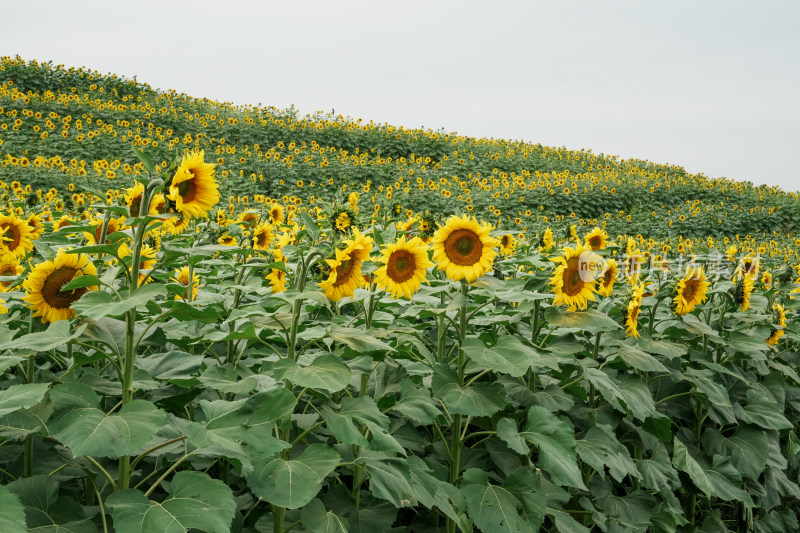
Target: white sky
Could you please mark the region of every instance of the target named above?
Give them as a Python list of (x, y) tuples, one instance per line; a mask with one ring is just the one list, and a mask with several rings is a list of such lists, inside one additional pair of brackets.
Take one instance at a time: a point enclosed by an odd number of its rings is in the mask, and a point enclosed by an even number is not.
[(264, 104), (283, 108), (294, 104), (302, 114), (331, 109), (352, 117), (410, 127), (440, 128), (471, 136), (516, 139), (679, 165), (691, 172), (781, 186), (786, 190), (800, 190), (800, 101), (800, 1), (629, 1), (420, 1), (386, 2), (377, 0), (235, 1), (49, 1), (3, 3), (0, 54), (91, 68), (137, 78), (155, 87), (241, 104)]

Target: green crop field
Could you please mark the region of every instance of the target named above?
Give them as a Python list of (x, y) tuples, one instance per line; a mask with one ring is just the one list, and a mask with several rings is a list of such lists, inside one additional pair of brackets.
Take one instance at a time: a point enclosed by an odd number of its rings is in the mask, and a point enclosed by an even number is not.
[(0, 60), (0, 532), (398, 532), (798, 532), (800, 504), (799, 376), (800, 200), (797, 193), (687, 173), (682, 167), (520, 142), (470, 138), (441, 131), (413, 130), (322, 113), (302, 117), (294, 109), (237, 106), (162, 90), (118, 76), (3, 56)]

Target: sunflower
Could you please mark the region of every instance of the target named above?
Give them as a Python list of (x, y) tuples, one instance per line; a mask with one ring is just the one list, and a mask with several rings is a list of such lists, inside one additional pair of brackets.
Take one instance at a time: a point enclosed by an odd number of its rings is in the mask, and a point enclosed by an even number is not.
[(345, 233), (354, 225), (355, 215), (351, 209), (347, 208), (341, 208), (333, 213), (332, 220), (334, 224), (334, 228), (341, 233)]
[(53, 231), (56, 232), (60, 231), (64, 228), (75, 224), (75, 220), (67, 215), (63, 215), (54, 223), (54, 227)]
[(0, 299), (0, 314), (4, 314), (8, 312), (8, 310), (3, 304), (7, 303), (1, 297)]
[(393, 298), (403, 297), (408, 299), (419, 290), (421, 283), (425, 280), (427, 269), (433, 267), (434, 263), (428, 259), (428, 249), (417, 236), (407, 241), (404, 235), (395, 242), (384, 247), (379, 261), (383, 264), (375, 272), (377, 285), (384, 288), (391, 293)]
[(286, 276), (284, 271), (280, 269), (273, 268), (269, 274), (264, 278), (270, 282), (271, 292), (274, 294), (282, 292), (286, 290)]
[(539, 247), (540, 251), (547, 252), (551, 250), (555, 245), (553, 233), (551, 229), (547, 228), (544, 232), (540, 240)]
[[(172, 280), (188, 288), (189, 284), (189, 266), (184, 266), (175, 270), (175, 276)], [(191, 300), (194, 300), (199, 291), (199, 284), (200, 278), (196, 273), (192, 272), (192, 284)], [(188, 289), (181, 295), (176, 295), (174, 300), (181, 300), (179, 299), (188, 300), (189, 298), (189, 292)]]
[(433, 258), (437, 263), (438, 270), (445, 271), (447, 277), (455, 281), (464, 279), (470, 283), (490, 270), (497, 253), (493, 248), (499, 244), (498, 240), (489, 235), (492, 226), (485, 224), (479, 224), (475, 218), (467, 216), (462, 217), (452, 216), (434, 234), (432, 241), (434, 253)]
[(751, 275), (757, 278), (760, 265), (760, 259), (758, 256), (754, 257), (747, 255), (740, 260), (734, 272), (733, 279), (736, 283), (740, 277), (747, 275)]
[[(103, 219), (97, 218), (92, 221), (91, 225), (95, 226), (95, 232), (83, 232), (84, 237), (87, 239), (87, 245), (94, 245), (99, 243), (102, 233)], [(108, 238), (111, 234), (121, 230), (123, 219), (110, 218), (106, 230), (106, 241), (102, 244), (107, 244), (110, 242)]]
[[(152, 246), (143, 243), (140, 253), (140, 257), (138, 281), (139, 285), (150, 281), (148, 274), (151, 269), (155, 266), (157, 260), (156, 257), (156, 253)], [(117, 254), (122, 259), (131, 255), (131, 251), (127, 243), (123, 243), (118, 250)]]
[(25, 220), (18, 218), (14, 213), (7, 215), (0, 215), (0, 257), (7, 256), (14, 258), (22, 258), (33, 249), (33, 230)]
[(586, 252), (590, 252), (589, 248), (577, 243), (576, 248), (568, 247), (563, 248), (563, 255), (553, 259), (554, 262), (559, 263), (550, 281), (555, 295), (553, 305), (568, 305), (571, 310), (586, 309), (589, 300), (594, 300), (594, 294), (597, 282), (594, 278), (588, 282), (582, 274), (582, 268), (585, 258), (580, 255)]
[(272, 226), (268, 222), (257, 226), (253, 231), (253, 247), (258, 250), (267, 250), (274, 240), (274, 234)]
[(63, 292), (61, 288), (75, 278), (85, 275), (96, 275), (96, 268), (85, 254), (70, 254), (64, 249), (60, 247), (54, 260), (41, 263), (33, 267), (22, 285), (28, 294), (22, 299), (28, 302), (29, 307), (35, 311), (34, 316), (41, 316), (43, 322), (52, 322), (72, 318), (75, 314), (70, 305), (79, 299), (90, 290), (96, 290), (98, 286), (91, 286)]
[(171, 234), (172, 235), (178, 235), (184, 232), (190, 226), (191, 219), (187, 216), (180, 214), (179, 216), (165, 219), (163, 224), (161, 227), (161, 232), (165, 235)]
[(251, 211), (248, 211), (241, 213), (238, 219), (238, 222), (249, 228), (254, 227), (258, 221), (259, 217), (258, 213)]
[(605, 230), (596, 226), (590, 233), (585, 236), (585, 244), (593, 250), (597, 250), (604, 249), (607, 245), (609, 237)]
[[(10, 256), (3, 256), (0, 260), (0, 277), (13, 277), (18, 276), (24, 272), (24, 268), (19, 260)], [(14, 281), (0, 281), (0, 292), (9, 287)]]
[(32, 239), (38, 239), (44, 234), (45, 230), (44, 221), (44, 217), (36, 214), (31, 214), (26, 220), (26, 221), (33, 231)]
[(775, 312), (776, 319), (775, 326), (772, 330), (770, 336), (766, 339), (766, 343), (770, 345), (777, 345), (780, 339), (784, 334), (783, 328), (786, 328), (786, 312), (783, 306), (777, 303), (773, 304), (773, 309)]
[(644, 291), (644, 284), (637, 283), (632, 286), (631, 296), (627, 306), (624, 312), (626, 333), (628, 337), (633, 336), (637, 338), (639, 337), (638, 326), (637, 320), (639, 315)]
[(357, 228), (354, 228), (354, 238), (345, 241), (346, 246), (345, 250), (336, 250), (335, 258), (331, 260), (326, 260), (331, 270), (327, 279), (321, 282), (320, 286), (328, 298), (333, 301), (337, 301), (346, 296), (352, 296), (355, 290), (364, 284), (364, 280), (361, 270), (362, 262), (367, 260), (372, 249), (372, 240), (359, 232)]
[(688, 267), (684, 277), (678, 281), (676, 288), (676, 293), (673, 299), (676, 309), (677, 315), (683, 315), (693, 311), (696, 306), (705, 300), (707, 291), (710, 284), (707, 280), (705, 273), (702, 267)]
[(517, 244), (516, 240), (512, 234), (506, 234), (501, 237), (499, 241), (500, 243), (500, 251), (504, 256), (513, 255)]
[(606, 267), (601, 278), (599, 280), (599, 284), (597, 290), (599, 294), (609, 297), (612, 295), (615, 283), (618, 273), (618, 267), (617, 262), (613, 259), (610, 258), (605, 260)]
[(130, 217), (138, 217), (140, 214), (141, 204), (145, 190), (143, 184), (137, 181), (136, 181), (133, 186), (125, 191), (124, 196), (125, 203), (128, 207)]
[(234, 247), (238, 245), (238, 241), (236, 237), (225, 232), (218, 240), (218, 244), (224, 246), (230, 246)]
[(270, 206), (269, 213), (270, 222), (274, 225), (278, 225), (283, 223), (285, 219), (285, 213), (284, 208), (281, 204), (275, 203)]
[(747, 311), (750, 307), (750, 299), (754, 286), (754, 280), (752, 275), (743, 275), (732, 289), (735, 302), (740, 306), (740, 311)]
[(172, 179), (167, 197), (175, 203), (176, 208), (181, 214), (191, 218), (202, 218), (219, 201), (220, 197), (217, 184), (214, 178), (214, 164), (204, 162), (204, 151), (186, 154)]

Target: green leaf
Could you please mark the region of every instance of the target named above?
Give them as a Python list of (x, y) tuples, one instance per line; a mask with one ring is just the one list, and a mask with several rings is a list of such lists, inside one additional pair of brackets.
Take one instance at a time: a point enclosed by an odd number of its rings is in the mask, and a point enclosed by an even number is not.
[(701, 370), (689, 368), (684, 371), (684, 378), (694, 384), (698, 391), (707, 397), (710, 403), (716, 406), (725, 407), (731, 407), (730, 399), (726, 389), (715, 380), (716, 376), (710, 371), (706, 369)]
[(477, 527), (482, 531), (489, 533), (522, 533), (536, 530), (534, 525), (526, 520), (520, 512), (521, 504), (514, 494), (502, 486), (490, 484), (487, 473), (476, 469), (471, 469), (464, 473), (463, 482), (461, 490), (467, 502), (467, 511)]
[(142, 285), (131, 295), (124, 295), (119, 302), (111, 293), (100, 291), (91, 291), (86, 293), (77, 301), (72, 304), (72, 309), (78, 313), (92, 320), (98, 320), (107, 316), (117, 316), (137, 307), (145, 307), (147, 303), (166, 294), (163, 286), (157, 283)]
[(651, 355), (638, 349), (634, 346), (626, 344), (619, 344), (617, 355), (631, 367), (641, 371), (664, 372), (668, 372), (667, 368), (655, 358)]
[(505, 408), (505, 392), (501, 384), (495, 382), (476, 383), (467, 388), (462, 388), (456, 383), (445, 384), (438, 392), (437, 396), (442, 400), (452, 414), (461, 414), (473, 416), (489, 416)]
[(794, 428), (794, 426), (783, 414), (783, 409), (773, 398), (756, 392), (752, 390), (747, 390), (747, 404), (743, 408), (738, 402), (734, 407), (735, 416), (741, 421), (751, 423), (766, 429), (778, 430)]
[(604, 399), (616, 409), (626, 415), (628, 410), (624, 400), (624, 395), (618, 384), (604, 371), (592, 367), (584, 369), (584, 377), (591, 383)]
[(557, 327), (566, 328), (573, 328), (583, 330), (593, 334), (600, 332), (621, 329), (620, 325), (606, 314), (593, 309), (589, 309), (585, 311), (573, 311), (561, 310), (555, 307), (550, 307), (545, 310), (544, 315), (547, 322)]
[(333, 411), (327, 406), (322, 406), (320, 413), (326, 424), (326, 426), (335, 438), (340, 442), (361, 446), (367, 448), (369, 444), (366, 438), (354, 423), (351, 417), (343, 416)]
[(51, 402), (45, 400), (28, 409), (21, 409), (0, 417), (0, 436), (10, 440), (20, 440), (33, 433), (43, 430), (46, 426), (46, 422), (53, 411), (53, 407)]
[(370, 489), (374, 496), (389, 501), (397, 507), (409, 507), (416, 504), (416, 498), (411, 485), (410, 470), (405, 458), (390, 457), (383, 453), (368, 451), (363, 451), (355, 462), (364, 467), (370, 479)]
[(47, 392), (50, 384), (19, 384), (8, 387), (6, 390), (0, 391), (0, 416), (9, 414), (23, 408), (29, 408), (39, 403)]
[(264, 425), (270, 426), (293, 412), (296, 401), (295, 395), (283, 387), (277, 387), (272, 389), (255, 394), (246, 399), (229, 402), (223, 400), (211, 402), (200, 400), (200, 406), (206, 416), (205, 425), (209, 430), (242, 426), (252, 427)]
[(539, 459), (542, 469), (548, 472), (555, 483), (564, 486), (572, 486), (586, 490), (576, 459), (576, 445), (573, 426), (569, 421), (561, 419), (539, 406), (529, 407), (526, 427), (521, 434), (526, 440), (534, 444), (538, 449)]
[(352, 376), (351, 370), (341, 362), (340, 358), (334, 355), (324, 355), (317, 358), (308, 366), (301, 366), (292, 360), (284, 358), (275, 363), (273, 367), (274, 376), (276, 380), (287, 379), (297, 386), (326, 390), (332, 392), (337, 392), (347, 387)]
[(731, 463), (742, 476), (757, 480), (766, 467), (768, 459), (768, 440), (765, 432), (748, 425), (739, 425), (729, 439), (714, 428), (709, 428), (704, 431), (702, 439), (704, 448), (708, 454), (726, 456), (730, 458)]
[(348, 533), (350, 530), (350, 524), (346, 519), (337, 515), (331, 511), (327, 511), (321, 500), (317, 499), (313, 499), (310, 503), (303, 507), (301, 514), (302, 526), (313, 533)]
[(10, 368), (25, 360), (24, 358), (13, 356), (0, 356), (0, 373), (4, 372)]
[(345, 327), (335, 324), (331, 324), (329, 328), (327, 337), (341, 343), (345, 344), (355, 351), (362, 353), (364, 352), (379, 351), (387, 353), (393, 351), (392, 347), (386, 343), (378, 339), (368, 332), (362, 329)]
[(170, 496), (160, 502), (149, 500), (140, 490), (128, 489), (111, 494), (106, 500), (106, 506), (111, 508), (115, 531), (119, 533), (186, 533), (190, 528), (209, 533), (229, 533), (236, 510), (236, 506), (231, 489), (222, 482), (211, 478), (202, 472), (182, 471), (174, 476), (170, 485)]
[[(91, 275), (80, 275), (61, 287), (60, 291), (69, 291), (82, 288), (102, 285), (101, 281), (98, 277)], [(112, 248), (116, 249), (117, 245)]]
[(693, 483), (704, 493), (709, 497), (714, 494), (713, 483), (702, 467), (689, 453), (687, 447), (675, 436), (673, 443), (673, 451), (672, 462), (675, 468), (688, 474)]
[(53, 436), (70, 449), (74, 456), (118, 457), (132, 453), (143, 447), (162, 428), (165, 418), (165, 413), (146, 400), (134, 400), (121, 408), (120, 412), (109, 415), (96, 408), (79, 408), (70, 410), (50, 423), (50, 431)]
[(518, 337), (507, 335), (499, 336), (497, 343), (492, 348), (486, 347), (481, 340), (474, 338), (468, 338), (464, 340), (462, 347), (469, 358), (483, 368), (486, 368), (515, 377), (522, 377), (532, 365), (538, 366), (539, 362), (544, 359), (539, 354), (537, 350), (522, 343)]
[(38, 475), (26, 478), (20, 478), (8, 484), (5, 488), (11, 493), (17, 496), (24, 509), (26, 523), (30, 531), (57, 533), (96, 533), (96, 526), (90, 521), (84, 518), (83, 507), (69, 496), (59, 496), (59, 485), (57, 481), (48, 475)]
[(496, 433), (497, 437), (505, 442), (509, 448), (522, 455), (527, 455), (530, 451), (530, 450), (526, 443), (525, 438), (521, 436), (518, 430), (517, 423), (512, 419), (504, 418), (499, 420), (496, 426)]
[(0, 530), (4, 533), (25, 533), (28, 531), (25, 519), (25, 513), (24, 508), (17, 495), (11, 492), (5, 487), (0, 484)]
[(622, 393), (629, 410), (632, 415), (637, 419), (643, 421), (649, 418), (664, 418), (665, 416), (657, 410), (650, 390), (641, 377), (632, 374), (625, 376), (619, 385), (619, 389)]
[(416, 387), (411, 380), (405, 379), (401, 384), (401, 392), (402, 396), (392, 408), (418, 423), (426, 425), (432, 424), (434, 418), (441, 413), (432, 399), (429, 389), (422, 387)]
[(248, 485), (255, 495), (277, 506), (292, 509), (300, 508), (312, 500), (318, 493), (326, 476), (334, 470), (339, 462), (341, 456), (333, 449), (321, 444), (311, 444), (297, 459), (287, 460), (277, 457), (259, 461), (255, 456), (253, 462), (256, 470), (247, 477)]
[(79, 325), (74, 332), (70, 333), (70, 321), (66, 320), (60, 320), (51, 323), (47, 330), (40, 332), (30, 333), (0, 345), (0, 350), (8, 349), (15, 350), (31, 350), (35, 352), (42, 352), (51, 350), (65, 344), (74, 339), (78, 338), (86, 328), (86, 325)]
[(623, 444), (619, 442), (609, 425), (601, 424), (589, 428), (583, 439), (577, 441), (576, 448), (578, 455), (582, 461), (588, 464), (604, 477), (605, 466), (608, 466), (610, 475), (618, 482), (622, 482), (626, 475), (639, 479), (639, 473), (628, 451)]
[(683, 345), (661, 340), (657, 341), (650, 339), (643, 338), (639, 340), (638, 345), (644, 350), (648, 352), (662, 355), (670, 359), (684, 356), (688, 351), (687, 347)]

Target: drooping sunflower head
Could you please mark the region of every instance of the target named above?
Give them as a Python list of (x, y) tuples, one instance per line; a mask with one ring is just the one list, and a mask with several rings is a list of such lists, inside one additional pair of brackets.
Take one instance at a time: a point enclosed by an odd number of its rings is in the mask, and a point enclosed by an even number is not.
[(781, 304), (775, 303), (772, 308), (774, 313), (774, 317), (775, 321), (770, 335), (766, 340), (767, 344), (772, 345), (777, 345), (780, 339), (784, 334), (783, 328), (787, 326), (786, 319), (786, 310)]
[(562, 255), (553, 259), (558, 265), (550, 281), (555, 296), (553, 305), (567, 305), (571, 310), (586, 309), (589, 301), (593, 301), (597, 280), (593, 275), (587, 273), (585, 265), (589, 263), (582, 254), (591, 253), (589, 248), (577, 243), (576, 247), (565, 247)]
[(428, 248), (417, 236), (407, 241), (404, 235), (395, 242), (385, 246), (381, 254), (380, 262), (382, 266), (377, 269), (375, 273), (377, 285), (386, 289), (395, 298), (403, 297), (409, 298), (418, 291), (426, 276), (427, 270), (435, 265), (428, 259)]
[(71, 308), (72, 304), (90, 290), (96, 290), (98, 286), (90, 286), (63, 292), (62, 287), (77, 277), (85, 275), (96, 275), (96, 268), (85, 254), (70, 254), (64, 249), (60, 247), (54, 260), (40, 263), (33, 267), (23, 284), (27, 294), (23, 299), (34, 312), (34, 316), (41, 316), (43, 322), (52, 322), (71, 318), (76, 314)]
[(747, 311), (750, 307), (750, 299), (754, 286), (754, 281), (753, 276), (748, 274), (741, 277), (734, 287), (731, 290), (733, 294), (734, 300), (740, 307), (740, 311)]
[(31, 228), (33, 232), (31, 239), (38, 239), (44, 234), (45, 230), (44, 220), (44, 216), (35, 214), (31, 214), (26, 220), (26, 221)]
[(34, 232), (28, 223), (24, 220), (12, 213), (8, 215), (0, 215), (0, 257), (5, 256), (11, 256), (14, 258), (22, 258), (33, 249)]
[(543, 233), (540, 239), (539, 246), (540, 251), (544, 252), (548, 252), (553, 248), (555, 244), (553, 232), (549, 227)]
[(205, 217), (207, 212), (219, 201), (220, 197), (217, 184), (214, 178), (214, 164), (204, 163), (204, 151), (186, 154), (172, 179), (167, 197), (174, 202), (178, 212), (191, 218), (200, 218)]
[(705, 301), (708, 288), (710, 284), (707, 280), (703, 267), (688, 267), (685, 276), (679, 280), (676, 286), (673, 302), (675, 306), (675, 310), (678, 315), (683, 315), (693, 311), (695, 307)]
[(128, 207), (130, 217), (136, 217), (140, 216), (142, 199), (145, 191), (143, 183), (136, 181), (133, 187), (127, 189), (124, 194), (124, 198), (125, 202)]
[(599, 279), (598, 292), (602, 295), (609, 297), (612, 295), (615, 282), (618, 276), (618, 267), (617, 262), (613, 259), (610, 258), (605, 260), (606, 267), (601, 278)]
[(228, 233), (226, 233), (218, 238), (218, 244), (225, 246), (230, 246), (234, 247), (238, 245), (238, 241), (237, 237)]
[(599, 227), (595, 227), (590, 233), (585, 236), (585, 244), (592, 250), (597, 250), (604, 249), (607, 245), (609, 237), (606, 231)]
[(286, 275), (284, 271), (280, 269), (270, 269), (270, 273), (264, 278), (269, 281), (271, 288), (271, 292), (274, 294), (286, 291)]
[(433, 257), (437, 264), (437, 269), (444, 272), (453, 281), (465, 280), (470, 283), (482, 276), (491, 269), (498, 252), (493, 249), (499, 245), (498, 239), (490, 236), (491, 226), (485, 223), (481, 224), (473, 217), (465, 216), (461, 217), (451, 216), (434, 234), (432, 242), (434, 252)]
[(633, 336), (637, 338), (639, 337), (638, 326), (638, 317), (640, 312), (642, 300), (644, 292), (644, 285), (640, 283), (637, 283), (632, 286), (630, 299), (624, 311), (626, 334), (628, 337)]

